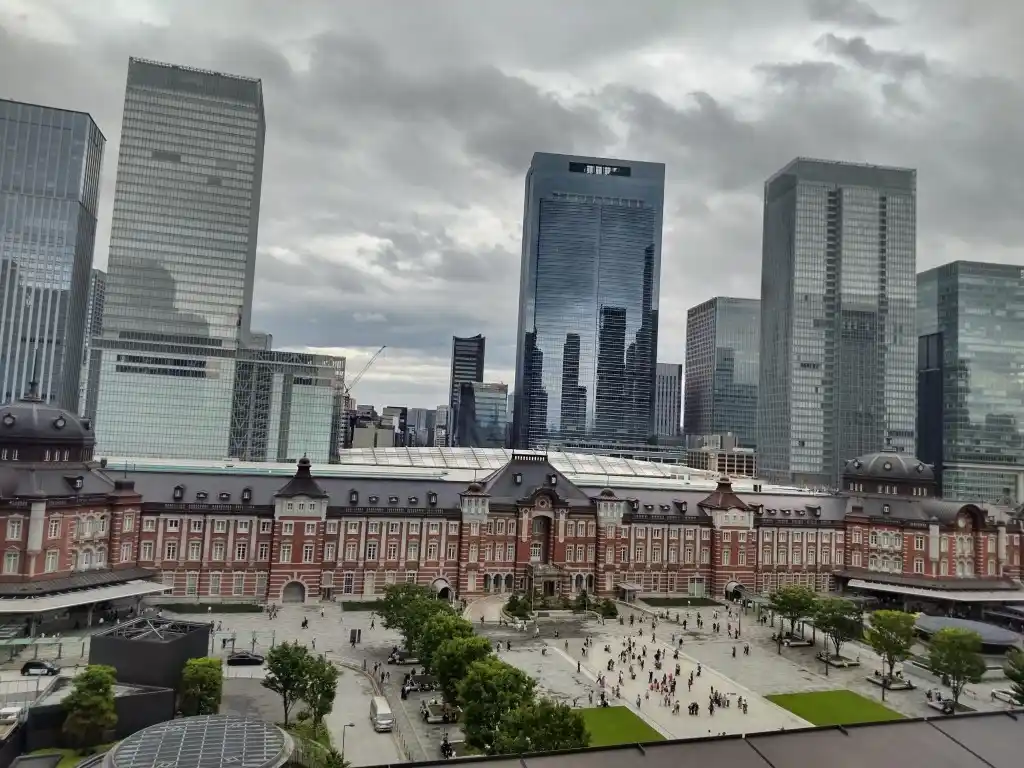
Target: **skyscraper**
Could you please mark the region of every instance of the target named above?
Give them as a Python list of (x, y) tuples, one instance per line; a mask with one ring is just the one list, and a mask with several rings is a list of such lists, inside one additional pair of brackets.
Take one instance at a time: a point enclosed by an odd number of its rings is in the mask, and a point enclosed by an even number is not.
[(684, 431), (688, 436), (699, 436), (733, 434), (741, 447), (754, 448), (756, 444), (759, 365), (760, 302), (755, 299), (716, 297), (690, 309), (687, 314)]
[(39, 396), (77, 414), (90, 273), (94, 254), (100, 175), (105, 138), (88, 114), (0, 100), (0, 402), (10, 402), (28, 394), (31, 382), (37, 381)]
[(98, 384), (99, 366), (90, 367), (90, 361), (93, 339), (101, 335), (103, 312), (105, 301), (106, 273), (94, 268), (91, 273), (86, 311), (86, 330), (84, 337), (79, 401), (81, 413), (89, 418), (95, 418), (96, 398)]
[(500, 448), (505, 447), (508, 388), (506, 384), (497, 383), (463, 382), (460, 386), (460, 404), (453, 432), (453, 444), (461, 447)]
[(656, 373), (655, 424), (657, 435), (661, 438), (676, 438), (680, 436), (680, 412), (682, 404), (682, 390), (683, 368), (681, 364), (658, 362)]
[(535, 153), (526, 180), (513, 429), (514, 445), (524, 448), (586, 443), (607, 444), (642, 443), (655, 433), (654, 414), (660, 266), (665, 167), (661, 164)]
[[(481, 334), (471, 337), (463, 337), (453, 336), (451, 366), (449, 407), (453, 423), (457, 423), (461, 389), (461, 384), (465, 382), (482, 382), (484, 377), (485, 339)], [(455, 434), (451, 432), (449, 437)]]
[(803, 159), (796, 159), (770, 178), (765, 184), (757, 448), (760, 468), (769, 479), (790, 483), (836, 486), (843, 462), (875, 450), (914, 451), (915, 443), (916, 174), (914, 170)]
[(112, 224), (102, 337), (94, 342), (93, 365), (100, 364), (97, 412), (97, 451), (105, 455), (180, 458), (215, 458), (228, 456), (237, 351), (248, 345), (263, 162), (265, 123), (261, 81), (131, 58), (129, 63)]
[(1016, 504), (1024, 503), (1024, 297), (1024, 270), (1018, 265), (958, 261), (918, 274), (918, 458), (935, 466), (945, 498)]

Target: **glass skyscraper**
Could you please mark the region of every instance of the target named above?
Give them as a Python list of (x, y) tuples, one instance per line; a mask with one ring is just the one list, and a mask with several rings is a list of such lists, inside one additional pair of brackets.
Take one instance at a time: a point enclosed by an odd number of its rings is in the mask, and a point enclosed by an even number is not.
[(450, 393), (449, 406), (455, 420), (457, 421), (461, 394), (461, 384), (468, 382), (482, 382), (484, 378), (484, 371), (486, 340), (481, 334), (471, 337), (463, 337), (453, 336), (450, 383)]
[(237, 350), (248, 345), (263, 162), (265, 123), (261, 81), (131, 58), (129, 64), (113, 214), (102, 338), (94, 341), (93, 365), (100, 365), (97, 411), (97, 451), (109, 456), (157, 456), (169, 458), (222, 458), (228, 456)]
[(75, 413), (79, 412), (79, 384), (87, 323), (87, 304), (94, 251), (101, 167), (105, 138), (88, 114), (0, 100), (0, 403), (16, 400), (27, 394), (33, 381), (37, 382), (40, 397)]
[(655, 423), (656, 434), (661, 438), (679, 438), (681, 429), (680, 413), (682, 402), (683, 365), (679, 364), (658, 362), (656, 370)]
[(508, 388), (506, 384), (497, 383), (465, 382), (460, 385), (460, 404), (453, 433), (453, 444), (462, 447), (493, 448), (505, 448), (507, 416)]
[(79, 391), (80, 412), (91, 419), (95, 418), (96, 398), (98, 384), (99, 366), (89, 366), (93, 340), (102, 334), (102, 320), (105, 297), (106, 273), (94, 268), (91, 273), (86, 311), (86, 328), (82, 360), (82, 367)]
[(915, 451), (916, 263), (916, 172), (912, 170), (797, 158), (766, 181), (764, 202), (757, 446), (759, 468), (772, 481), (814, 486), (837, 486), (843, 463), (860, 455), (881, 450)]
[(514, 446), (525, 448), (591, 443), (614, 444), (644, 442), (655, 433), (654, 414), (660, 268), (665, 167), (661, 164), (535, 153), (526, 179), (513, 429)]
[(752, 448), (756, 447), (759, 364), (760, 301), (754, 299), (715, 297), (689, 310), (687, 314), (684, 431), (690, 437), (733, 434), (741, 447)]
[(937, 467), (944, 498), (1016, 504), (1024, 502), (1024, 291), (1024, 269), (1015, 265), (958, 261), (918, 274), (918, 457)]

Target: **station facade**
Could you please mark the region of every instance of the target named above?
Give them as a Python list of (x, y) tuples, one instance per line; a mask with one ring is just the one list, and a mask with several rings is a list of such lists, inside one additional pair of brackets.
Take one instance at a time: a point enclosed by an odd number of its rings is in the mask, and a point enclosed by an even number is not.
[(5, 535), (0, 591), (0, 608), (7, 612), (40, 613), (127, 595), (161, 595), (174, 600), (233, 600), (281, 602), (374, 599), (391, 583), (410, 582), (433, 587), (441, 597), (470, 599), (490, 593), (534, 590), (549, 595), (721, 597), (731, 593), (764, 593), (786, 584), (804, 584), (822, 592), (844, 587), (903, 597), (1003, 604), (1021, 600), (1022, 519), (1017, 510), (938, 499), (932, 468), (905, 454), (877, 453), (847, 462), (841, 492), (815, 493), (696, 473), (651, 478), (567, 471), (547, 454), (508, 451), (467, 482), (466, 473), (441, 469), (417, 455), (403, 466), (314, 466), (304, 458), (286, 470), (274, 465), (193, 462), (166, 465), (94, 460), (89, 422), (31, 400), (0, 408), (0, 533)]

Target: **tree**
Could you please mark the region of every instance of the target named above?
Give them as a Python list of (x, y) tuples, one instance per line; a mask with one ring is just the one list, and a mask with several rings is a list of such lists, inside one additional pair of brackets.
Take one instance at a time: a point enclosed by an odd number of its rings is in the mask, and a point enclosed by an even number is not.
[(884, 702), (887, 681), (892, 679), (896, 662), (901, 662), (909, 657), (915, 638), (915, 615), (906, 612), (889, 610), (880, 610), (872, 613), (867, 631), (868, 642), (874, 651), (881, 657), (886, 673), (882, 688), (882, 698)]
[(222, 663), (219, 658), (189, 658), (183, 670), (180, 695), (182, 712), (185, 716), (218, 714), (221, 703), (223, 684), (223, 674)]
[(587, 747), (590, 742), (590, 734), (580, 713), (566, 705), (545, 699), (521, 706), (502, 719), (491, 747), (490, 754), (519, 754), (580, 748)]
[[(841, 648), (846, 642), (862, 637), (863, 631), (860, 608), (851, 601), (839, 598), (826, 598), (818, 602), (814, 615), (815, 626), (820, 630), (833, 645), (835, 649), (835, 657), (839, 659)], [(828, 649), (826, 641), (825, 656), (825, 669), (828, 676)]]
[(441, 613), (433, 616), (424, 623), (420, 632), (415, 649), (417, 656), (422, 664), (428, 669), (435, 672), (433, 661), (437, 650), (447, 641), (451, 639), (473, 637), (474, 631), (470, 622), (453, 613)]
[(386, 586), (379, 610), (385, 627), (397, 629), (403, 634), (405, 648), (412, 652), (416, 648), (423, 625), (433, 616), (442, 613), (453, 614), (452, 608), (445, 602), (437, 599), (436, 595), (430, 588), (407, 583)]
[(304, 682), (301, 694), (301, 700), (307, 705), (314, 733), (318, 732), (322, 726), (324, 717), (332, 711), (337, 688), (337, 683), (340, 672), (335, 665), (321, 656), (309, 654), (306, 659), (304, 673)]
[(944, 628), (933, 634), (929, 643), (929, 661), (932, 671), (947, 680), (952, 692), (954, 706), (958, 705), (960, 696), (967, 683), (978, 683), (986, 670), (986, 664), (981, 654), (982, 642), (981, 636), (975, 632), (958, 628)]
[(309, 653), (305, 646), (295, 643), (283, 642), (270, 650), (266, 658), (267, 673), (262, 683), (263, 687), (276, 693), (281, 697), (284, 713), (284, 725), (288, 727), (291, 710), (304, 693), (307, 679)]
[(466, 676), (458, 686), (459, 700), (463, 702), (463, 725), (467, 744), (479, 750), (487, 750), (494, 743), (498, 728), (504, 718), (524, 705), (533, 702), (535, 681), (520, 670), (491, 655), (490, 657), (471, 665)]
[(331, 747), (324, 750), (320, 758), (312, 761), (317, 768), (349, 768), (350, 764), (337, 749)]
[(1007, 654), (1007, 659), (1004, 669), (1006, 676), (1011, 682), (1011, 687), (1012, 695), (1017, 705), (1024, 707), (1024, 652), (1019, 649), (1011, 649)]
[[(782, 587), (768, 596), (773, 610), (783, 618), (790, 620), (790, 635), (794, 634), (797, 621), (813, 614), (817, 601), (816, 593), (808, 587), (803, 585), (792, 585)], [(777, 635), (778, 650), (781, 654), (782, 635), (782, 626)]]
[(474, 663), (488, 658), (492, 652), (491, 642), (486, 638), (478, 636), (449, 638), (434, 653), (431, 669), (438, 678), (445, 700), (452, 705), (459, 703), (457, 687)]
[(64, 707), (67, 713), (62, 729), (70, 744), (80, 751), (93, 747), (109, 740), (107, 735), (116, 725), (118, 720), (115, 705), (114, 686), (116, 682), (116, 672), (113, 667), (102, 665), (88, 665), (81, 674), (74, 678), (71, 691), (64, 700)]

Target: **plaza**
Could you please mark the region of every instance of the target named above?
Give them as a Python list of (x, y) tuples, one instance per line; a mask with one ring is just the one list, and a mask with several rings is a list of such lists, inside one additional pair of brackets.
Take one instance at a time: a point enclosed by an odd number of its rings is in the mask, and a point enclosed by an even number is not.
[[(848, 690), (879, 702), (879, 689), (864, 680), (880, 663), (870, 650), (855, 642), (844, 647), (844, 656), (861, 660), (860, 668), (825, 670), (813, 656), (822, 644), (809, 648), (783, 648), (781, 656), (770, 636), (779, 626), (760, 625), (753, 614), (729, 617), (726, 607), (666, 608), (671, 620), (659, 619), (653, 627), (651, 611), (619, 604), (622, 619), (590, 620), (569, 616), (539, 621), (523, 631), (499, 623), (504, 596), (494, 596), (471, 602), (464, 614), (478, 633), (492, 640), (501, 659), (523, 670), (537, 681), (540, 694), (582, 709), (598, 705), (602, 689), (596, 677), (606, 675), (605, 694), (623, 677), (620, 697), (609, 696), (609, 705), (628, 708), (665, 739), (787, 730), (809, 726), (807, 721), (764, 698), (769, 695)], [(182, 614), (185, 619), (214, 622), (210, 654), (224, 657), (234, 649), (264, 653), (280, 642), (297, 640), (341, 666), (334, 711), (325, 720), (335, 744), (355, 766), (438, 759), (441, 737), (462, 738), (458, 725), (427, 725), (419, 715), (420, 701), (439, 695), (411, 693), (407, 699), (400, 698), (401, 678), (411, 668), (385, 664), (389, 651), (402, 642), (399, 633), (384, 628), (372, 610), (344, 611), (340, 603), (284, 605), (273, 620), (265, 613)], [(279, 698), (259, 685), (266, 668), (225, 667), (223, 711), (278, 722), (283, 719)], [(938, 683), (915, 677), (918, 690), (888, 692), (885, 707), (909, 718), (932, 715), (922, 692)], [(654, 654), (659, 649), (667, 656), (657, 679), (680, 668), (675, 699), (681, 706), (678, 715), (647, 687)], [(369, 701), (378, 691), (387, 696), (397, 720), (392, 734), (374, 732), (369, 723)], [(89, 636), (62, 637), (59, 663), (69, 672), (87, 663)], [(1006, 706), (990, 700), (990, 690), (1005, 684), (1003, 680), (970, 685), (961, 700), (975, 710), (999, 710)], [(15, 671), (26, 657), (56, 657), (56, 645), (45, 644), (4, 665), (3, 681), (10, 687), (25, 685)], [(627, 638), (634, 639), (640, 654), (647, 645), (645, 670), (634, 662), (635, 681), (618, 659)], [(730, 700), (731, 706), (707, 710), (712, 687)], [(725, 630), (743, 623), (739, 641), (728, 639)], [(711, 632), (714, 610), (720, 611), (721, 633)], [(353, 647), (349, 636), (352, 629), (361, 631), (361, 641)], [(677, 611), (688, 622), (686, 631), (674, 622)], [(697, 717), (686, 714), (691, 701), (700, 705)], [(746, 715), (736, 704), (740, 696), (748, 703)], [(689, 673), (694, 672), (694, 688), (687, 690)], [(703, 629), (695, 627), (698, 612), (704, 621)], [(606, 670), (609, 658), (615, 661), (614, 672)], [(749, 642), (750, 655), (742, 653)]]

